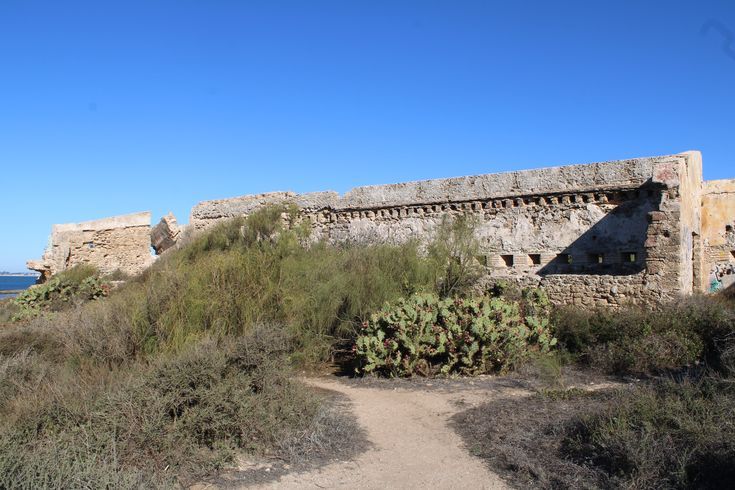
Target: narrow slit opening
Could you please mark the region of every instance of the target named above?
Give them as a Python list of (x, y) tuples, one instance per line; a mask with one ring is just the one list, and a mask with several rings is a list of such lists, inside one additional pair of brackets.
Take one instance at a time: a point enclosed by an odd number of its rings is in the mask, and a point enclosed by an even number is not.
[(625, 263), (636, 263), (637, 261), (637, 253), (635, 252), (623, 252), (622, 255), (622, 262)]

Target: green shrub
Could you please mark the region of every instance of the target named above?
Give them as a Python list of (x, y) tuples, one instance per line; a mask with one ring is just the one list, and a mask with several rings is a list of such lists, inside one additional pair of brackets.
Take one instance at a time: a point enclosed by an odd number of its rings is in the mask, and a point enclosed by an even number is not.
[(19, 311), (12, 317), (15, 321), (34, 317), (45, 311), (57, 311), (108, 295), (110, 290), (109, 284), (100, 277), (99, 273), (93, 266), (79, 265), (61, 272), (44, 283), (30, 288), (20, 293), (13, 301)]
[(467, 215), (462, 215), (453, 219), (444, 218), (434, 238), (428, 247), (428, 258), (433, 264), (433, 269), (438, 273), (434, 279), (436, 292), (443, 298), (466, 293), (476, 283), (483, 273), (481, 265), (477, 259), (480, 247), (475, 234), (476, 221)]
[(723, 372), (735, 365), (726, 360), (735, 350), (732, 340), (735, 336), (735, 306), (719, 296), (695, 296), (650, 309), (627, 307), (616, 310), (582, 310), (572, 307), (558, 308), (554, 314), (555, 334), (564, 348), (577, 357), (582, 363), (605, 372), (619, 374), (656, 375), (694, 365), (702, 360), (711, 368)]
[[(163, 257), (145, 273), (121, 287), (112, 297), (132, 297), (124, 302), (136, 305), (122, 316), (115, 314), (109, 320), (129, 325), (132, 337), (124, 341), (136, 352), (150, 353), (160, 349), (178, 349), (204, 335), (240, 335), (258, 323), (269, 322), (285, 325), (295, 338), (294, 361), (309, 364), (330, 360), (336, 345), (352, 343), (357, 333), (357, 327), (385, 303), (419, 292), (466, 294), (473, 284), (472, 266), (467, 264), (474, 251), (467, 223), (446, 221), (440, 228), (438, 237), (443, 245), (431, 244), (428, 254), (418, 243), (365, 245), (353, 244), (336, 245), (308, 240), (308, 234), (289, 207), (274, 206), (261, 209), (245, 219), (238, 218), (219, 224)], [(105, 326), (108, 320), (89, 307), (103, 330), (116, 330)]]
[(512, 302), (493, 297), (440, 299), (436, 294), (417, 294), (385, 307), (364, 324), (354, 348), (358, 362), (357, 373), (376, 373), (391, 376), (431, 375), (456, 373), (469, 374), (506, 371), (516, 366), (534, 352), (547, 353), (557, 340), (551, 335), (548, 317), (548, 302), (542, 292), (533, 291), (525, 294), (523, 302)]
[[(328, 361), (336, 342), (355, 339), (356, 327), (382, 305), (416, 293), (447, 291), (465, 295), (472, 281), (448, 279), (468, 276), (453, 269), (460, 260), (436, 248), (429, 256), (418, 244), (362, 246), (357, 244), (338, 246), (307, 240), (308, 235), (287, 208), (266, 208), (253, 216), (224, 223), (166, 254), (144, 273), (129, 280), (109, 295), (96, 273), (78, 269), (61, 274), (18, 301), (34, 319), (0, 331), (0, 487), (147, 487), (185, 484), (229, 461), (234, 451), (295, 455), (327, 436), (324, 427), (332, 423), (316, 400), (290, 378), (292, 364)], [(266, 336), (258, 326), (262, 324), (274, 325)]]
[(628, 392), (622, 392), (603, 408), (579, 417), (570, 427), (564, 443), (566, 454), (579, 461), (590, 462), (610, 475), (619, 477), (631, 488), (729, 488), (735, 476), (735, 424), (732, 417), (735, 412), (735, 398), (731, 384), (709, 379), (700, 384), (667, 382), (656, 386), (645, 385)]

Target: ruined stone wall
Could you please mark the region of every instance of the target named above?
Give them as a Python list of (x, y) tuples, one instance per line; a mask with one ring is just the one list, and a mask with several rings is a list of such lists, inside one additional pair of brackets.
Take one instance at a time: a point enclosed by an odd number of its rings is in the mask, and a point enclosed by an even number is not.
[(713, 281), (721, 283), (715, 287), (729, 287), (735, 283), (735, 179), (733, 180), (720, 180), (705, 182), (703, 189), (702, 204), (702, 217), (703, 269), (706, 273), (703, 277), (702, 289), (711, 289)]
[(28, 268), (41, 272), (46, 278), (73, 266), (83, 264), (95, 266), (103, 273), (111, 273), (117, 270), (133, 275), (137, 274), (149, 266), (154, 260), (150, 252), (150, 213), (145, 212), (79, 223), (53, 225), (50, 241), (42, 259), (28, 262)]
[[(425, 244), (434, 238), (442, 223), (460, 216), (471, 217), (481, 250), (478, 260), (486, 269), (485, 281), (508, 280), (524, 286), (542, 286), (555, 303), (588, 306), (616, 306), (626, 303), (649, 304), (674, 299), (679, 295), (708, 290), (713, 276), (725, 287), (735, 280), (735, 180), (703, 183), (701, 155), (696, 151), (674, 155), (466, 177), (354, 188), (342, 196), (332, 191), (306, 194), (278, 192), (198, 203), (192, 210), (187, 232), (201, 231), (222, 220), (247, 215), (268, 204), (294, 204), (300, 209), (298, 220), (311, 224), (312, 239), (335, 243), (400, 243), (416, 239)], [(54, 225), (50, 246), (41, 260), (29, 262), (29, 267), (49, 276), (77, 264), (92, 264), (106, 274), (117, 270), (137, 275), (152, 263), (151, 244), (158, 254), (174, 247), (184, 232), (171, 214), (150, 230), (150, 213), (139, 213), (76, 224)]]
[(508, 279), (526, 285), (534, 284), (545, 287), (555, 302), (588, 305), (617, 305), (623, 302), (652, 303), (692, 292), (695, 273), (693, 258), (700, 231), (699, 196), (701, 181), (701, 158), (697, 152), (677, 155), (476, 176), (356, 188), (341, 196), (332, 192), (299, 195), (283, 192), (204, 202), (194, 207), (190, 219), (191, 229), (201, 230), (222, 219), (245, 215), (266, 204), (293, 202), (301, 208), (303, 218), (311, 222), (314, 238), (333, 242), (398, 243), (411, 239), (431, 240), (443, 219), (461, 215), (473, 216), (488, 277)]

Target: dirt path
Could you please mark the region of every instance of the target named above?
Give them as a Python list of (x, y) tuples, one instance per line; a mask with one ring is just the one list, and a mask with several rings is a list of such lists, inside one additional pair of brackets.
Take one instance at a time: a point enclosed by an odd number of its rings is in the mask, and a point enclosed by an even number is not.
[[(498, 489), (507, 487), (498, 476), (487, 470), (481, 461), (468, 453), (458, 436), (448, 425), (450, 417), (463, 409), (487, 399), (488, 392), (470, 389), (457, 392), (393, 389), (358, 386), (334, 379), (319, 378), (306, 381), (313, 386), (343, 394), (350, 400), (353, 412), (372, 446), (353, 461), (335, 463), (307, 472), (286, 474), (276, 481), (254, 488), (349, 488), (354, 489), (425, 488)], [(456, 403), (461, 401), (466, 404), (464, 408)]]

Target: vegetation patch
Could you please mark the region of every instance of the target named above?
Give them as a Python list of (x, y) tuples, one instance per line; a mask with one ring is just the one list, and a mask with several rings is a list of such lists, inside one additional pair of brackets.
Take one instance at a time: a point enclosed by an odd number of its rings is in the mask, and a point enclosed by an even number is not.
[(441, 299), (435, 294), (417, 294), (385, 307), (364, 324), (354, 348), (358, 364), (357, 373), (375, 373), (393, 377), (398, 376), (449, 374), (453, 373), (472, 374), (508, 371), (533, 354), (546, 354), (556, 343), (549, 324), (549, 304), (543, 292), (531, 290), (524, 292), (522, 301), (513, 301), (491, 296), (462, 298), (454, 297)]
[(554, 390), (525, 397), (501, 398), (460, 413), (452, 417), (452, 425), (462, 438), (470, 453), (485, 460), (490, 469), (500, 475), (510, 483), (521, 488), (537, 487), (544, 488), (613, 488), (616, 481), (610, 478), (603, 472), (565, 458), (562, 448), (567, 427), (574, 418), (609, 403), (611, 395), (606, 393), (590, 394), (564, 390)]
[(0, 488), (99, 487), (131, 488), (185, 485), (233, 461), (236, 450), (255, 455), (267, 454), (288, 460), (294, 456), (293, 446), (312, 449), (309, 444), (330, 420), (324, 417), (321, 399), (293, 380), (284, 362), (289, 346), (276, 329), (262, 328), (247, 336), (224, 341), (205, 338), (174, 355), (158, 357), (149, 364), (135, 363), (122, 370), (104, 370), (54, 364), (28, 349), (0, 359)]
[(236, 452), (288, 461), (335, 450), (335, 438), (353, 432), (314, 394), (292, 379), (292, 366), (311, 366), (331, 360), (343, 345), (353, 345), (359, 372), (393, 376), (504, 373), (533, 358), (550, 380), (558, 379), (564, 362), (571, 361), (604, 373), (697, 380), (594, 395), (555, 384), (528, 399), (499, 401), (461, 415), (456, 422), (471, 449), (523, 485), (590, 487), (713, 486), (731, 477), (733, 445), (731, 380), (735, 370), (735, 306), (725, 297), (694, 298), (651, 311), (630, 308), (613, 312), (552, 309), (541, 291), (515, 292), (501, 286), (485, 293), (475, 290), (480, 267), (469, 221), (444, 222), (433, 244), (365, 245), (316, 243), (290, 207), (266, 207), (249, 217), (223, 223), (163, 256), (153, 267), (111, 292), (95, 270), (74, 268), (4, 304), (0, 319), (24, 319), (0, 330), (0, 487), (177, 487), (208, 477), (231, 462)]
[(78, 265), (56, 275), (43, 284), (34, 286), (22, 292), (10, 302), (15, 306), (16, 311), (12, 318), (13, 321), (23, 320), (35, 317), (44, 312), (59, 311), (73, 306), (77, 306), (85, 302), (107, 296), (110, 291), (110, 284), (101, 277), (97, 269), (91, 266)]
[(734, 354), (735, 302), (721, 295), (711, 296), (697, 296), (686, 298), (654, 308), (629, 307), (617, 310), (584, 310), (572, 307), (557, 308), (552, 317), (556, 335), (562, 348), (580, 364), (610, 374), (655, 376), (690, 369), (705, 365), (718, 370), (724, 369), (723, 358)]
[(311, 365), (329, 360), (340, 342), (353, 342), (358, 326), (385, 303), (417, 293), (463, 294), (476, 273), (473, 253), (460, 242), (468, 236), (462, 222), (447, 224), (440, 233), (446, 243), (423, 248), (418, 244), (362, 246), (314, 243), (289, 208), (277, 207), (259, 210), (247, 219), (236, 219), (218, 226), (165, 255), (145, 272), (110, 292), (95, 270), (75, 267), (12, 301), (13, 307), (22, 311), (14, 324), (0, 330), (0, 488), (95, 487), (173, 487), (208, 478), (233, 460), (234, 453), (291, 461), (314, 457), (323, 461), (344, 445), (335, 442), (358, 431), (319, 397), (292, 379), (294, 365)]
[[(470, 450), (487, 461), (491, 468), (520, 486), (539, 486), (543, 488), (725, 488), (735, 479), (735, 393), (732, 382), (735, 371), (735, 304), (726, 296), (693, 297), (649, 312), (635, 308), (614, 312), (587, 312), (566, 308), (555, 311), (554, 318), (562, 351), (545, 359), (541, 367), (547, 372), (550, 386), (527, 398), (494, 401), (455, 416), (455, 426)], [(646, 375), (645, 379), (622, 389), (603, 392), (590, 392), (577, 388), (566, 388), (556, 375), (559, 360), (571, 360), (606, 373)]]
[(727, 488), (735, 478), (735, 396), (731, 383), (707, 379), (697, 383), (686, 382), (682, 383), (667, 382), (642, 386), (614, 397), (609, 404), (574, 418), (563, 439), (563, 454), (578, 463), (588, 465), (622, 481), (626, 486), (640, 488)]
[(717, 383), (696, 384), (665, 382), (657, 385), (646, 384), (604, 392), (592, 392), (576, 389), (543, 391), (529, 397), (497, 400), (466, 411), (452, 418), (454, 427), (463, 438), (470, 452), (484, 459), (492, 470), (498, 472), (508, 481), (521, 487), (562, 488), (726, 488), (735, 476), (735, 425), (732, 420), (735, 407), (735, 397)]

